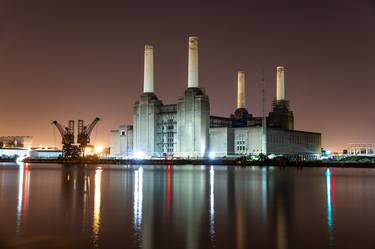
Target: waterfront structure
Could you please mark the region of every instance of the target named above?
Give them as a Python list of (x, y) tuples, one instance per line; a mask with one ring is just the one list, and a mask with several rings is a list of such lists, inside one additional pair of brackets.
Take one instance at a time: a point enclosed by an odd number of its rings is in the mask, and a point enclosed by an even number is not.
[(111, 135), (110, 140), (110, 154), (115, 157), (128, 157), (132, 155), (133, 155), (133, 126), (126, 125), (122, 125), (116, 130), (111, 130), (110, 135)]
[(1, 136), (0, 139), (0, 147), (3, 148), (21, 148), (30, 149), (32, 144), (33, 138), (32, 136)]
[(347, 149), (345, 154), (355, 156), (375, 156), (375, 145), (371, 143), (351, 143), (347, 145)]
[(47, 149), (37, 148), (35, 149), (34, 149), (29, 152), (29, 157), (32, 159), (56, 159), (62, 157), (62, 151), (54, 148), (50, 149)]
[(2, 159), (15, 158), (24, 158), (29, 157), (30, 149), (23, 148), (19, 147), (8, 148), (4, 147), (6, 148), (0, 148), (0, 156)]
[(242, 70), (237, 73), (237, 105), (233, 114), (228, 117), (211, 116), (209, 98), (204, 89), (200, 87), (199, 80), (198, 37), (190, 36), (188, 43), (188, 78), (187, 87), (177, 103), (165, 105), (156, 95), (154, 91), (153, 49), (152, 45), (146, 45), (144, 52), (144, 90), (139, 99), (135, 103), (133, 111), (133, 126), (129, 125), (120, 126), (118, 130), (111, 131), (111, 156), (118, 157), (158, 157), (171, 156), (181, 158), (199, 158), (211, 156), (221, 157), (234, 156), (268, 154), (282, 155), (296, 158), (315, 159), (320, 157), (321, 151), (321, 134), (317, 133), (294, 130), (294, 116), (289, 103), (285, 96), (285, 69), (281, 66), (277, 67), (276, 74), (276, 97), (272, 104), (273, 108), (267, 117), (254, 117), (246, 108), (246, 95), (245, 74)]

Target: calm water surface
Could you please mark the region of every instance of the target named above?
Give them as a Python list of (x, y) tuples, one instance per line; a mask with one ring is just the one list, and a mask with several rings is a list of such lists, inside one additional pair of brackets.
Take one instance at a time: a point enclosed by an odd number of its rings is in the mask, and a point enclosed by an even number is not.
[(64, 167), (60, 165), (15, 164), (0, 164), (0, 248), (184, 248), (188, 249), (207, 248), (375, 248), (375, 169), (348, 169), (255, 167), (241, 168), (230, 166), (111, 166)]

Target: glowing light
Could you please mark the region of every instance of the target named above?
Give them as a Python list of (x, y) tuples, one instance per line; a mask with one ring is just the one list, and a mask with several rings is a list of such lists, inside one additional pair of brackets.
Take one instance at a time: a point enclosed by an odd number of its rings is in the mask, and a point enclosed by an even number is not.
[(103, 152), (104, 148), (101, 146), (95, 146), (95, 150), (94, 148), (95, 152), (95, 154), (101, 154)]
[(216, 157), (216, 153), (214, 152), (210, 152), (208, 156), (210, 160), (214, 160)]
[(278, 156), (274, 154), (270, 154), (269, 156), (268, 154), (268, 158), (272, 160), (273, 159), (277, 157)]
[(85, 155), (92, 155), (93, 153), (93, 151), (91, 147), (85, 147), (84, 150)]
[(140, 160), (145, 158), (145, 153), (141, 151), (135, 151), (133, 154), (134, 159)]

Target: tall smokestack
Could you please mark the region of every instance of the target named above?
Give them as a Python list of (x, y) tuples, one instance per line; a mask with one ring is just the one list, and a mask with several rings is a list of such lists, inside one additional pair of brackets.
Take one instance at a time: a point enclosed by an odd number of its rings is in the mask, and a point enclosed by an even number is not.
[(188, 66), (188, 87), (191, 88), (195, 88), (199, 87), (198, 78), (199, 80), (198, 69), (198, 37), (194, 36), (190, 36), (189, 39), (189, 48), (188, 61), (189, 59)]
[(277, 92), (276, 97), (277, 101), (284, 100), (285, 100), (285, 94), (284, 77), (284, 67), (282, 66), (278, 66), (277, 69)]
[(151, 45), (145, 45), (144, 52), (144, 93), (153, 93), (154, 91), (154, 74), (153, 55), (153, 46)]
[(238, 71), (237, 76), (237, 109), (242, 108), (246, 108), (245, 91), (245, 73), (242, 71)]

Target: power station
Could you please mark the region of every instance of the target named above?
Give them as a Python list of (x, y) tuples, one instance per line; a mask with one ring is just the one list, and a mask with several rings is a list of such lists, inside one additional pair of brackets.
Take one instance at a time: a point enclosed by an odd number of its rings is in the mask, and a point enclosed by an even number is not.
[(150, 44), (145, 46), (144, 55), (144, 90), (139, 99), (135, 102), (133, 112), (133, 125), (122, 125), (117, 129), (110, 132), (110, 138), (111, 156), (120, 158), (153, 157), (202, 158), (211, 156), (220, 157), (267, 154), (282, 155), (294, 158), (299, 157), (310, 160), (319, 158), (321, 153), (321, 133), (294, 130), (294, 115), (290, 108), (289, 102), (285, 97), (285, 71), (283, 66), (277, 67), (276, 79), (276, 97), (272, 104), (273, 110), (265, 117), (255, 117), (246, 109), (245, 92), (245, 72), (239, 71), (237, 77), (237, 107), (232, 115), (228, 117), (211, 116), (209, 98), (199, 83), (198, 37), (190, 36), (188, 43), (188, 86), (176, 104), (165, 105), (154, 93), (154, 69), (153, 48)]

